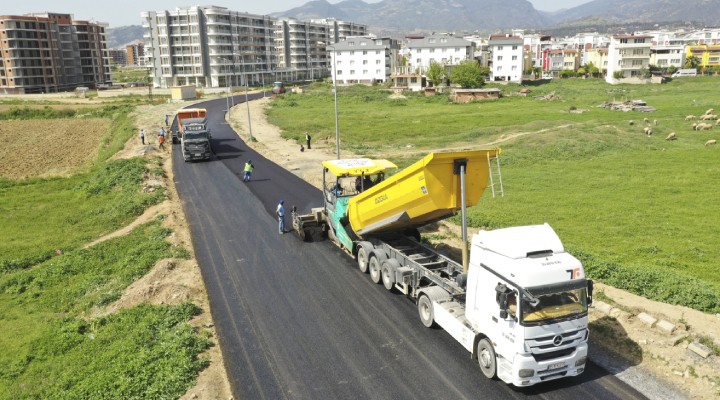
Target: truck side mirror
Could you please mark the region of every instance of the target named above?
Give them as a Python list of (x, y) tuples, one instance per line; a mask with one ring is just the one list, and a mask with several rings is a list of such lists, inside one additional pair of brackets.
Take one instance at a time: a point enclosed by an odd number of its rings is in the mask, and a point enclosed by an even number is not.
[(506, 293), (500, 293), (498, 297), (498, 302), (500, 309), (500, 313), (499, 315), (501, 319), (506, 319), (508, 315), (507, 308), (508, 310), (508, 294)]
[(592, 280), (588, 280), (587, 283), (587, 304), (590, 305), (591, 305), (593, 301), (593, 297), (594, 283)]

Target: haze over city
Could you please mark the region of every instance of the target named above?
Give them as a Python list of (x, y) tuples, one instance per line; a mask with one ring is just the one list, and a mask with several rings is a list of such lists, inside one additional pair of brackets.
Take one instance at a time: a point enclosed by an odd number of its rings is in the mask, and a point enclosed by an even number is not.
[[(185, 2), (174, 0), (163, 0), (150, 2), (138, 0), (128, 0), (120, 2), (88, 2), (84, 0), (66, 0), (62, 2), (51, 0), (39, 0), (30, 2), (11, 2), (4, 4), (0, 10), (0, 15), (21, 15), (33, 12), (53, 12), (73, 14), (75, 19), (84, 20), (91, 20), (108, 23), (110, 28), (131, 25), (141, 25), (140, 14), (143, 11), (173, 10), (178, 7), (185, 7), (189, 5)], [(246, 12), (257, 14), (268, 14), (286, 10), (306, 4), (309, 0), (265, 0), (261, 2), (247, 2), (241, 3), (229, 0), (213, 0), (205, 5), (214, 5), (228, 8), (235, 11)], [(529, 0), (536, 9), (543, 11), (551, 11), (578, 6), (591, 0)], [(363, 0), (369, 3), (377, 3), (377, 0)], [(340, 1), (332, 0), (333, 4)]]

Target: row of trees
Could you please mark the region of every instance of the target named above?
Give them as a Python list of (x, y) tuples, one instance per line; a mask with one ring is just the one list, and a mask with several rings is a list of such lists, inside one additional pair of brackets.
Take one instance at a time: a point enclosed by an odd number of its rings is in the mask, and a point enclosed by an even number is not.
[(428, 69), (425, 73), (427, 80), (434, 86), (438, 86), (448, 78), (452, 83), (457, 84), (464, 88), (481, 88), (484, 84), (485, 78), (489, 76), (489, 69), (480, 65), (476, 60), (465, 60), (451, 67), (449, 73), (442, 64), (435, 62), (431, 62)]

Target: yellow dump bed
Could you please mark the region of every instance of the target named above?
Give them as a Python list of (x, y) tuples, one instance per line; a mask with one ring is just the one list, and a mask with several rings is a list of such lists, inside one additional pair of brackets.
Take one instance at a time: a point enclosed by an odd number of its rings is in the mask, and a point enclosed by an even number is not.
[(465, 151), (432, 153), (395, 175), (351, 199), (348, 204), (348, 216), (353, 231), (359, 236), (419, 227), (452, 215), (461, 208), (461, 190), (460, 175), (455, 172), (455, 160), (467, 160), (466, 169), (466, 206), (472, 206), (479, 200), (487, 186), (489, 175), (489, 159), (500, 155), (500, 149), (482, 149)]

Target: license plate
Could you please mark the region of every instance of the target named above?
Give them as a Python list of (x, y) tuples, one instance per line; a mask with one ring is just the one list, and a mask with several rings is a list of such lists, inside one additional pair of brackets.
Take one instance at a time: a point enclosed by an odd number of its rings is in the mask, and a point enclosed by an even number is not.
[(194, 153), (193, 155), (196, 157), (200, 157), (201, 155), (201, 153)]
[(565, 366), (565, 363), (559, 362), (561, 363), (556, 363), (552, 364), (547, 368), (550, 370), (552, 370), (561, 368)]

